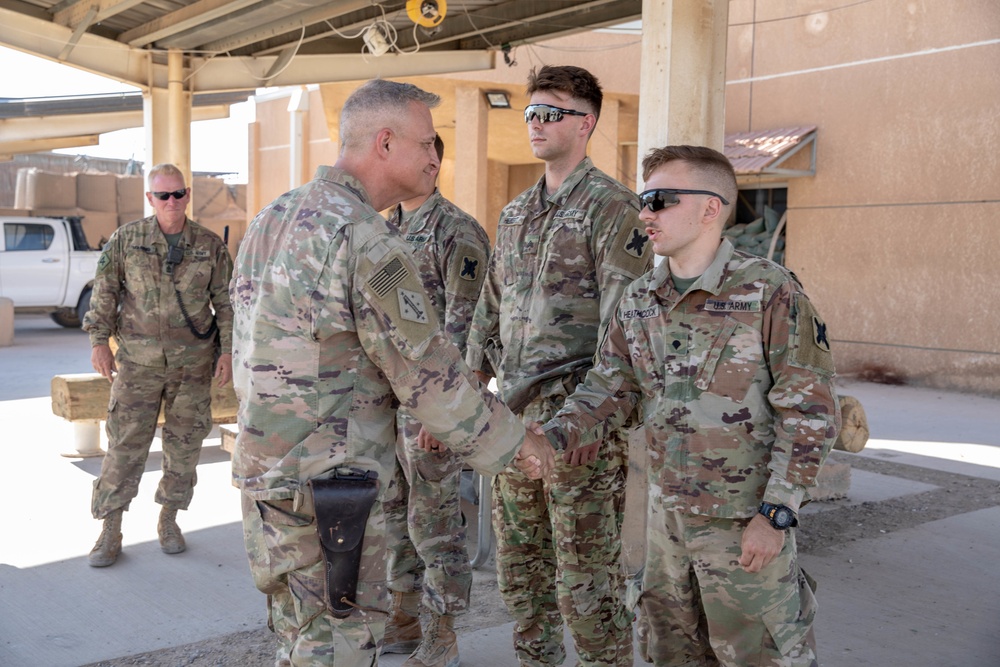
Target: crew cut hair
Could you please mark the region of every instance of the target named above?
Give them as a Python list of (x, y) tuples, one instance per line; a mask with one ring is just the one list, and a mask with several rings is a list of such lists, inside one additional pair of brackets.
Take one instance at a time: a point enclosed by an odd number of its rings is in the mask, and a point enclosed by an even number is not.
[(729, 159), (719, 151), (704, 146), (672, 145), (651, 150), (642, 160), (643, 179), (647, 181), (653, 172), (670, 162), (679, 160), (684, 162), (696, 173), (703, 176), (710, 182), (705, 185), (718, 188), (720, 192), (731, 204), (735, 204), (738, 188), (735, 172)]
[(412, 84), (373, 78), (355, 90), (347, 99), (340, 113), (340, 140), (342, 148), (362, 142), (376, 132), (386, 127), (395, 128), (406, 113), (411, 102), (418, 102), (432, 109), (440, 104), (440, 96), (424, 90)]
[(183, 182), (185, 180), (184, 175), (177, 166), (171, 163), (160, 163), (151, 168), (147, 176), (147, 187), (152, 187), (153, 179), (158, 176), (173, 176), (180, 177)]
[(529, 97), (536, 92), (555, 91), (568, 94), (572, 97), (587, 103), (595, 117), (599, 119), (603, 100), (603, 93), (598, 79), (587, 70), (579, 67), (567, 65), (563, 66), (553, 66), (547, 65), (536, 71), (533, 67), (528, 76), (526, 92)]

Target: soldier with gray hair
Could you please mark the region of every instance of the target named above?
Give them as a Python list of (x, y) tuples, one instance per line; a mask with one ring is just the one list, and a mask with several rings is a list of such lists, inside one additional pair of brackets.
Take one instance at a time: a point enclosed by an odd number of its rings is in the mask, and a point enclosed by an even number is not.
[(654, 251), (667, 260), (630, 285), (616, 308), (595, 367), (543, 431), (558, 448), (567, 452), (602, 438), (641, 403), (649, 462), (645, 566), (639, 599), (648, 628), (647, 659), (657, 666), (817, 667), (812, 625), (816, 609), (813, 582), (798, 565), (795, 540), (796, 515), (836, 438), (841, 416), (833, 384), (834, 368), (825, 326), (793, 273), (767, 260), (737, 251), (720, 235), (739, 194), (729, 159), (714, 149), (696, 146), (669, 146), (651, 151), (643, 163), (646, 190), (640, 194), (641, 216)]
[[(231, 378), (231, 339), (232, 313), (227, 292), (233, 264), (222, 238), (185, 216), (191, 193), (179, 168), (167, 163), (154, 166), (149, 172), (147, 198), (154, 210), (153, 216), (124, 225), (113, 233), (98, 262), (91, 305), (82, 327), (90, 333), (92, 367), (112, 383), (106, 426), (109, 444), (92, 496), (92, 516), (103, 521), (102, 532), (87, 559), (92, 567), (108, 567), (116, 562), (122, 547), (121, 517), (137, 494), (162, 407), (165, 421), (162, 433), (162, 476), (154, 500), (162, 506), (158, 522), (158, 536), (163, 553), (176, 554), (186, 550), (186, 543), (176, 520), (176, 512), (188, 508), (197, 479), (196, 471), (202, 444), (211, 429), (210, 394), (213, 375), (221, 387)], [(112, 336), (119, 345), (115, 355), (110, 345)]]
[(441, 332), (438, 318), (409, 249), (377, 211), (431, 189), (439, 167), (431, 111), (439, 98), (409, 84), (374, 79), (360, 87), (346, 102), (341, 117), (342, 150), (336, 165), (320, 167), (313, 181), (276, 199), (256, 216), (242, 242), (230, 291), (234, 309), (234, 381), (240, 403), (239, 430), (233, 458), (233, 477), (242, 492), (245, 542), (256, 587), (268, 596), (269, 623), (279, 637), (276, 665), (371, 666), (382, 644), (387, 611), (383, 493), (395, 465), (396, 411), (401, 404), (431, 433), (482, 473), (494, 474), (513, 462), (531, 476), (541, 476), (551, 468), (554, 453), (543, 437), (526, 434), (519, 420), (482, 386)]

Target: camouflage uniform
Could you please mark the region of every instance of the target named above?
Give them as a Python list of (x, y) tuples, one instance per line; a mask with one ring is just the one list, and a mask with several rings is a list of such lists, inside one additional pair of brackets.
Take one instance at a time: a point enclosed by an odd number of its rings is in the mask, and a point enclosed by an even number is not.
[[(439, 614), (457, 615), (467, 610), (473, 576), (465, 544), (465, 528), (460, 506), (461, 459), (450, 451), (426, 452), (415, 444), (421, 425), (404, 410), (400, 410), (397, 446), (398, 461), (385, 504), (388, 545), (388, 589), (405, 593), (423, 591), (423, 604)], [(463, 354), (469, 325), (486, 271), (490, 240), (478, 222), (435, 191), (419, 208), (406, 214), (398, 206), (389, 220), (413, 248), (413, 255), (420, 263), (423, 286), (439, 318), (439, 325), (448, 338)]]
[(707, 665), (787, 667), (816, 665), (811, 627), (816, 608), (812, 583), (797, 565), (794, 531), (787, 531), (783, 552), (761, 572), (749, 575), (737, 564), (743, 530), (756, 513), (762, 500), (798, 511), (807, 488), (813, 484), (839, 429), (839, 406), (833, 386), (834, 371), (826, 329), (795, 277), (778, 265), (734, 250), (729, 241), (723, 241), (711, 265), (682, 296), (673, 286), (666, 261), (630, 286), (624, 295), (602, 345), (600, 362), (546, 429), (551, 441), (569, 449), (591, 441), (624, 420), (641, 400), (649, 458), (647, 560), (642, 581), (642, 607), (650, 626), (649, 653), (656, 665)]
[[(554, 414), (592, 365), (600, 337), (625, 286), (651, 266), (651, 251), (640, 221), (636, 195), (595, 168), (588, 157), (569, 175), (556, 193), (546, 195), (544, 178), (505, 207), (499, 221), (496, 246), (474, 319), (466, 358), (470, 366), (496, 374), (501, 398), (525, 420), (546, 420)], [(582, 665), (632, 665), (631, 617), (618, 596), (621, 512), (627, 461), (627, 436), (616, 432), (606, 438), (597, 462), (575, 468), (558, 459), (554, 474), (536, 482), (513, 470), (494, 478), (493, 519), (497, 540), (498, 577), (504, 601), (517, 622), (514, 643), (521, 665), (557, 665), (563, 661), (562, 624), (564, 618), (575, 642)]]
[(169, 509), (186, 509), (193, 494), (202, 441), (211, 429), (210, 395), (216, 349), (214, 336), (204, 341), (193, 335), (177, 302), (175, 284), (194, 326), (202, 333), (210, 329), (214, 309), (222, 351), (228, 354), (232, 340), (232, 312), (227, 291), (233, 265), (225, 245), (217, 235), (192, 221), (186, 220), (179, 245), (184, 248), (184, 259), (168, 275), (163, 267), (168, 245), (154, 215), (118, 228), (106, 244), (98, 264), (89, 313), (85, 316), (83, 328), (89, 332), (92, 346), (107, 345), (113, 335), (118, 345), (116, 356), (117, 374), (113, 380), (106, 427), (110, 446), (99, 477), (94, 484), (91, 513), (100, 520), (116, 509), (126, 509), (137, 493), (162, 403), (165, 420), (162, 433), (163, 473), (154, 501)]
[(498, 473), (513, 458), (525, 434), (522, 424), (480, 384), (439, 330), (437, 317), (407, 246), (372, 207), (361, 183), (342, 170), (323, 166), (311, 182), (278, 198), (255, 218), (242, 242), (231, 290), (235, 313), (234, 382), (240, 404), (239, 431), (233, 459), (233, 478), (244, 494), (244, 533), (255, 586), (269, 596), (269, 619), (280, 640), (278, 664), (355, 666), (373, 664), (384, 633), (386, 607), (384, 521), (381, 504), (377, 501), (367, 522), (355, 612), (346, 619), (335, 619), (325, 606), (324, 571), (308, 480), (330, 477), (338, 470), (375, 471), (382, 483), (389, 479), (395, 462), (396, 412), (400, 403), (455, 452), (486, 474)]

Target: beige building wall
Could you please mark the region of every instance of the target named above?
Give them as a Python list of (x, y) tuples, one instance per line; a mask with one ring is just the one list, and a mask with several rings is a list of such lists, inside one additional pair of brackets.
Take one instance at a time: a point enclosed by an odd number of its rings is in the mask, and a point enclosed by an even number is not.
[[(991, 299), (1000, 283), (1000, 225), (996, 222), (1000, 213), (1000, 4), (992, 0), (955, 0), (946, 3), (893, 0), (846, 5), (835, 0), (788, 0), (779, 3), (731, 0), (727, 61), (726, 126), (727, 133), (804, 125), (818, 126), (816, 175), (780, 181), (788, 190), (787, 259), (828, 322), (840, 374), (884, 373), (918, 385), (1000, 394), (1000, 316), (980, 304)], [(440, 181), (444, 196), (454, 197), (454, 171), (455, 87), (471, 85), (510, 93), (512, 110), (489, 110), (487, 220), (480, 220), (492, 238), (500, 208), (539, 178), (543, 166), (531, 156), (520, 111), (527, 102), (522, 90), (529, 68), (543, 64), (575, 64), (592, 70), (601, 80), (613, 112), (603, 117), (589, 151), (599, 167), (635, 187), (636, 139), (640, 56), (638, 35), (591, 33), (513, 50), (516, 66), (443, 77), (409, 79), (445, 98), (433, 118), (447, 145)], [(258, 103), (258, 122), (252, 132), (251, 181), (261, 193), (254, 211), (287, 189), (288, 104), (277, 99)], [(335, 162), (337, 113), (343, 100), (357, 84), (330, 84), (311, 94), (310, 162), (314, 165)], [(803, 151), (788, 166), (805, 169), (809, 160)]]
[(732, 3), (727, 76), (727, 132), (807, 124), (818, 126), (816, 177), (788, 180), (787, 263), (801, 279), (830, 326), (838, 370), (843, 374), (868, 373), (897, 375), (912, 384), (998, 394), (1000, 390), (1000, 315), (983, 305), (983, 297), (997, 292), (1000, 268), (995, 256), (1000, 246), (1000, 113), (1000, 6), (992, 0), (957, 0), (948, 3), (893, 0), (840, 7), (844, 3), (809, 1), (766, 3), (738, 0)]

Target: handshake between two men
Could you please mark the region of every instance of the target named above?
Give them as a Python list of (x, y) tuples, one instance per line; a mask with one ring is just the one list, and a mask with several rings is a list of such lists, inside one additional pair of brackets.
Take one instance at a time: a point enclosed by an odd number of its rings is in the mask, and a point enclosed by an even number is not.
[[(515, 457), (513, 463), (521, 472), (531, 479), (540, 479), (545, 477), (553, 470), (557, 453), (544, 434), (542, 425), (531, 420), (526, 425), (524, 442)], [(563, 461), (572, 466), (588, 464), (596, 460), (600, 446), (600, 441), (587, 445), (562, 453)], [(435, 453), (444, 451), (448, 448), (422, 427), (416, 441), (418, 446), (426, 452)]]

